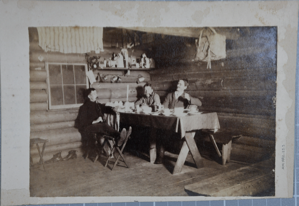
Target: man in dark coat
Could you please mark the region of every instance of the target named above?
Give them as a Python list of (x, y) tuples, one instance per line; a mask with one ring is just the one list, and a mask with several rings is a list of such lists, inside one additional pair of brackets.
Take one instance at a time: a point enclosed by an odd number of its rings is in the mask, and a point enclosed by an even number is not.
[[(76, 126), (82, 134), (83, 140), (83, 145), (85, 140), (86, 142), (89, 133), (97, 133), (99, 140), (100, 144), (103, 145), (105, 141), (103, 135), (114, 137), (119, 143), (123, 142), (126, 136), (126, 131), (124, 128), (121, 133), (120, 133), (103, 121), (103, 117), (105, 110), (109, 110), (109, 107), (105, 108), (105, 106), (96, 102), (97, 97), (97, 93), (94, 88), (90, 88), (86, 90), (86, 95), (87, 97), (83, 105), (80, 107), (78, 116), (76, 122)], [(108, 151), (107, 147), (104, 147), (104, 150), (108, 156), (110, 151)]]

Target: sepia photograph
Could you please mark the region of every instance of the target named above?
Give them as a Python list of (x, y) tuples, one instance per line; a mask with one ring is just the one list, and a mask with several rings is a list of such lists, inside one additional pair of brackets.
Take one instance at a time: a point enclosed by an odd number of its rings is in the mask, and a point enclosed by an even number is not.
[(0, 1), (1, 101), (1, 205), (64, 204), (79, 203), (182, 202), (222, 200), (289, 198), (294, 195), (295, 80), (298, 25), (298, 2), (117, 2), (97, 2), (15, 1)]
[(213, 197), (234, 196), (275, 196), (275, 133), (277, 58), (277, 27), (258, 27), (116, 27), (28, 27), (30, 50), (30, 131), (30, 197), (103, 196), (209, 196)]

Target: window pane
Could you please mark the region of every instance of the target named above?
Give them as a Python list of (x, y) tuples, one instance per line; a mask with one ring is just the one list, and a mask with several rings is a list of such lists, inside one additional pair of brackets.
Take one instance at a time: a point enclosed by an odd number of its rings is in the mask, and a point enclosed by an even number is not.
[(86, 89), (86, 85), (78, 85), (76, 86), (77, 100), (77, 104), (84, 103), (84, 98), (83, 93)]
[(60, 65), (49, 65), (49, 73), (50, 85), (57, 84), (61, 85), (62, 83), (62, 77), (60, 67)]
[(63, 99), (62, 86), (51, 86), (51, 105), (62, 105), (63, 103)]
[(74, 84), (74, 80), (73, 65), (62, 65), (63, 79), (63, 84)]
[(64, 90), (65, 104), (76, 104), (75, 99), (75, 87), (73, 86), (64, 86)]
[(77, 65), (73, 67), (75, 68), (75, 74), (76, 84), (86, 84), (86, 79), (85, 66), (81, 65), (79, 65), (81, 66)]

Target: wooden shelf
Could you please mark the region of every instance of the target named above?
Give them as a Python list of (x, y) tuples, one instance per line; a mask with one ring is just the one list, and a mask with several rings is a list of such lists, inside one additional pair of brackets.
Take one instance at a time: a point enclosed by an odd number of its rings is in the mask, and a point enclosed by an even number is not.
[(120, 68), (110, 67), (112, 68), (108, 67), (106, 67), (102, 69), (101, 68), (99, 69), (95, 69), (98, 70), (102, 70), (109, 71), (107, 70), (112, 70), (116, 71), (114, 70), (125, 71), (129, 70), (134, 71), (150, 71), (156, 69), (154, 68)]

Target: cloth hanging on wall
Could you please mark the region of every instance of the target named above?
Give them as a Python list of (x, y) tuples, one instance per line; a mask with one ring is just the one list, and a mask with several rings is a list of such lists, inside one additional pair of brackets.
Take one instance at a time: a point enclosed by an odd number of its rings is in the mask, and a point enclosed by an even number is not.
[(104, 51), (103, 48), (103, 27), (37, 27), (39, 40), (39, 45), (44, 51), (48, 51), (66, 53), (85, 53), (93, 51), (100, 54), (100, 51)]
[(226, 58), (226, 36), (217, 33), (214, 28), (208, 28), (213, 32), (204, 36), (203, 33), (203, 29), (201, 32), (198, 40), (196, 40), (197, 54), (196, 52), (195, 60), (198, 61), (198, 60), (207, 62), (207, 68), (211, 69), (211, 61), (214, 60), (218, 60)]

